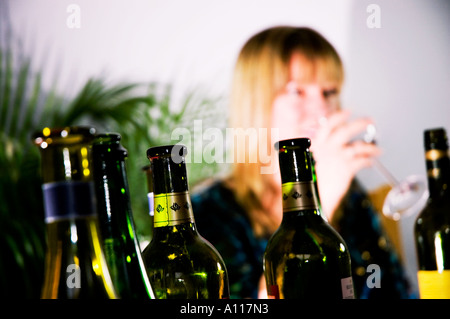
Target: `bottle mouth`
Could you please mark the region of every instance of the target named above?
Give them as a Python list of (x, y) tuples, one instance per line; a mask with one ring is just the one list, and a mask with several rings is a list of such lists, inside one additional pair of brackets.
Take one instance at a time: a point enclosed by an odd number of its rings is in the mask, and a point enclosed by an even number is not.
[(424, 135), (424, 141), (425, 149), (426, 151), (434, 149), (443, 150), (445, 151), (448, 150), (448, 143), (447, 136), (446, 132), (444, 128), (435, 128), (437, 129), (433, 129), (425, 130)]
[(121, 135), (118, 133), (112, 132), (110, 132), (106, 133), (96, 134), (94, 143), (100, 145), (108, 144), (112, 144), (119, 143), (121, 139)]
[(275, 143), (274, 146), (275, 150), (280, 151), (288, 149), (309, 148), (311, 145), (311, 140), (308, 138), (297, 138), (293, 139), (281, 140)]
[(104, 159), (109, 158), (115, 159), (120, 158), (124, 158), (128, 156), (127, 150), (120, 144), (121, 136), (119, 133), (110, 132), (106, 133), (97, 134), (93, 142), (93, 147), (94, 157), (99, 156)]
[(187, 147), (184, 145), (180, 144), (176, 144), (174, 145), (167, 145), (152, 147), (147, 150), (147, 158), (150, 160), (161, 157), (171, 157), (174, 161), (180, 163), (187, 154)]
[(68, 145), (78, 143), (84, 143), (89, 144), (96, 136), (96, 130), (94, 127), (86, 126), (68, 126), (66, 127), (58, 127), (52, 128), (46, 127), (38, 132), (34, 133), (32, 137), (35, 144), (36, 145), (43, 149), (47, 148), (50, 144), (57, 145)]

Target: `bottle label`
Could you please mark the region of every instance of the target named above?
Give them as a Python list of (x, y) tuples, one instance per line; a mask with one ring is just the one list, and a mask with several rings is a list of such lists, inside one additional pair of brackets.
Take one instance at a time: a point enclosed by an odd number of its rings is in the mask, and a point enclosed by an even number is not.
[(354, 289), (352, 277), (350, 276), (351, 277), (343, 278), (341, 280), (342, 298), (345, 299), (353, 299), (355, 298), (354, 293)]
[(42, 186), (43, 192), (45, 211), (45, 221), (48, 223), (62, 219), (93, 216), (96, 215), (94, 188), (93, 182), (69, 181), (71, 182), (61, 182), (47, 183)]
[(278, 285), (271, 285), (268, 287), (267, 296), (268, 294), (268, 299), (280, 299), (279, 288), (278, 290)]
[(176, 193), (160, 194), (154, 195), (154, 227), (159, 227), (172, 226), (188, 222), (194, 222), (192, 207), (188, 191)]
[(426, 160), (435, 161), (445, 157), (449, 157), (450, 155), (447, 151), (436, 149), (427, 150), (425, 154)]
[(418, 275), (419, 293), (421, 299), (450, 299), (450, 270), (437, 271), (433, 271), (419, 270)]
[(307, 182), (290, 182), (282, 184), (283, 212), (294, 211), (298, 210), (311, 209), (317, 209), (319, 206), (319, 202), (316, 193), (314, 189), (314, 184), (312, 180)]

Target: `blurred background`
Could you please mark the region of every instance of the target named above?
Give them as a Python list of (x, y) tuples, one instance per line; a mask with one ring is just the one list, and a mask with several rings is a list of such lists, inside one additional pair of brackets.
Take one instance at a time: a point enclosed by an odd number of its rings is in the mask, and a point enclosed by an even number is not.
[[(374, 119), (378, 131), (377, 142), (385, 150), (380, 159), (396, 178), (400, 180), (412, 174), (425, 175), (423, 132), (426, 128), (443, 127), (450, 131), (450, 4), (447, 0), (305, 0), (221, 1), (199, 0), (186, 1), (138, 0), (120, 1), (58, 0), (0, 0), (0, 168), (1, 172), (0, 207), (0, 289), (2, 296), (38, 297), (43, 268), (42, 259), (45, 251), (43, 213), (39, 174), (39, 155), (30, 140), (31, 133), (46, 126), (90, 124), (103, 131), (116, 131), (123, 135), (123, 145), (129, 150), (128, 171), (134, 216), (141, 243), (145, 245), (151, 235), (147, 204), (145, 174), (141, 168), (148, 163), (145, 153), (149, 146), (179, 142), (171, 139), (171, 132), (178, 126), (192, 131), (192, 141), (202, 137), (193, 130), (194, 120), (202, 119), (202, 128), (226, 128), (227, 98), (234, 62), (241, 47), (250, 36), (264, 28), (276, 25), (310, 26), (320, 32), (336, 47), (344, 62), (346, 77), (342, 98), (343, 106), (358, 115), (367, 115)], [(416, 261), (412, 232), (416, 213), (395, 223), (388, 221), (395, 241), (412, 281), (416, 285)], [(198, 163), (188, 165), (190, 188), (205, 178), (226, 172), (228, 165)], [(370, 190), (387, 181), (372, 169), (361, 173), (360, 179)]]

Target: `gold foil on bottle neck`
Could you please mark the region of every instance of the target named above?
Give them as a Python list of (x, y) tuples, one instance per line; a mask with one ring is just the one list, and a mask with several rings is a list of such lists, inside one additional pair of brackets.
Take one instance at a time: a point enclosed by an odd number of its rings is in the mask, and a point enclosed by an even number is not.
[(159, 227), (172, 226), (181, 224), (189, 222), (194, 222), (194, 218), (189, 194), (186, 190), (186, 192), (173, 193), (161, 194), (154, 195), (154, 227)]
[(311, 209), (315, 209), (319, 208), (319, 204), (316, 193), (314, 189), (314, 184), (311, 180), (307, 182), (290, 182), (282, 184), (282, 192), (283, 212)]
[(426, 160), (434, 161), (449, 156), (448, 151), (441, 150), (435, 149), (430, 150), (426, 151), (425, 156)]

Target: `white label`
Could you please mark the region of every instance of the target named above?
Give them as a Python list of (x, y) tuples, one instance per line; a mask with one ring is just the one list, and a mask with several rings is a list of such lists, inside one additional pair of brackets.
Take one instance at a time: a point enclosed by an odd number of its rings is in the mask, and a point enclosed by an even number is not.
[(148, 199), (149, 209), (149, 214), (150, 216), (154, 216), (154, 194), (153, 192), (149, 192), (147, 195)]
[(354, 289), (353, 284), (352, 277), (346, 277), (348, 278), (343, 278), (341, 279), (342, 297), (344, 299), (354, 299)]

